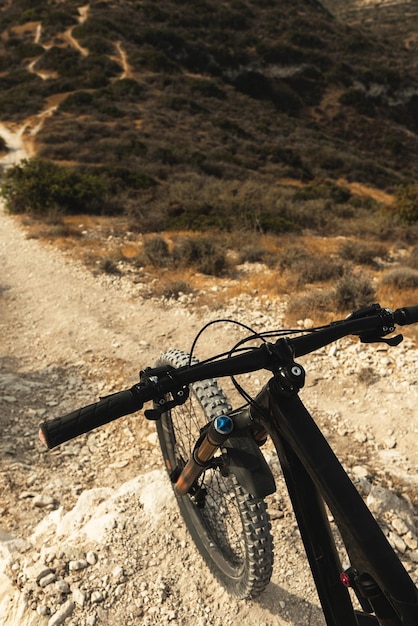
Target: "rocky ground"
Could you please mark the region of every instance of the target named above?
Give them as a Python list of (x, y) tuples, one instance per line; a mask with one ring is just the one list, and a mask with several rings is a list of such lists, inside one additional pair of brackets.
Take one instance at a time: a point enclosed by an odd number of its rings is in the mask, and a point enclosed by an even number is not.
[[(0, 422), (2, 433), (0, 444), (1, 483), (0, 500), (0, 625), (5, 626), (94, 626), (168, 624), (175, 626), (254, 624), (258, 626), (285, 625), (323, 626), (324, 622), (307, 569), (302, 548), (273, 451), (267, 450), (278, 484), (278, 492), (269, 499), (275, 545), (275, 569), (270, 587), (255, 601), (237, 601), (228, 597), (208, 573), (184, 528), (164, 472), (153, 426), (138, 412), (48, 452), (37, 440), (37, 423), (96, 400), (100, 396), (133, 385), (139, 369), (152, 364), (160, 353), (170, 347), (188, 349), (199, 327), (214, 317), (236, 318), (260, 330), (281, 326), (284, 302), (238, 296), (216, 311), (194, 305), (192, 295), (179, 302), (144, 297), (144, 286), (124, 275), (94, 274), (72, 256), (26, 236), (24, 228), (12, 217), (0, 214), (0, 254), (2, 270), (0, 281)], [(347, 340), (302, 360), (308, 375), (303, 397), (379, 520), (414, 579), (418, 581), (417, 498), (418, 469), (417, 422), (417, 348), (412, 337), (394, 349), (383, 345), (366, 346)], [(231, 345), (241, 334), (228, 325), (212, 326), (199, 341), (196, 353), (202, 358)], [(250, 392), (254, 391), (262, 376), (242, 378)]]

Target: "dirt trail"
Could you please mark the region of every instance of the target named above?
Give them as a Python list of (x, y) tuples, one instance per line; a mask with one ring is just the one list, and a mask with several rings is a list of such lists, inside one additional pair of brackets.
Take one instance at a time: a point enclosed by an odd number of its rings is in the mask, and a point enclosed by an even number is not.
[[(141, 367), (152, 364), (158, 354), (169, 347), (189, 347), (194, 336), (204, 321), (198, 313), (179, 308), (167, 308), (151, 300), (135, 300), (124, 292), (123, 285), (111, 282), (108, 276), (95, 277), (81, 265), (48, 246), (27, 238), (16, 220), (0, 211), (0, 261), (2, 268), (0, 283), (0, 378), (5, 396), (0, 398), (2, 431), (10, 434), (10, 422), (18, 420), (21, 428), (12, 443), (14, 450), (6, 454), (19, 455), (11, 465), (3, 451), (1, 461), (4, 473), (14, 485), (9, 504), (4, 507), (9, 487), (6, 482), (2, 488), (3, 516), (8, 519), (8, 508), (15, 507), (15, 532), (30, 532), (39, 517), (39, 510), (28, 511), (28, 499), (18, 499), (27, 489), (27, 466), (39, 477), (39, 484), (56, 498), (68, 504), (75, 501), (70, 493), (91, 487), (91, 473), (97, 473), (93, 485), (118, 488), (123, 481), (161, 465), (160, 455), (154, 456), (143, 443), (134, 458), (131, 439), (134, 428), (129, 421), (114, 429), (115, 444), (84, 457), (82, 465), (75, 469), (71, 455), (46, 453), (39, 455), (39, 444), (29, 444), (36, 439), (36, 416), (42, 409), (36, 409), (35, 392), (31, 397), (19, 392), (14, 401), (7, 389), (8, 381), (15, 385), (31, 384), (44, 391), (44, 406), (52, 405), (57, 392), (47, 388), (51, 383), (51, 372), (62, 371), (65, 377), (58, 382), (63, 390), (70, 379), (90, 372), (97, 391), (117, 382), (119, 388), (133, 384)], [(182, 624), (228, 624), (236, 626), (242, 622), (271, 625), (289, 626), (308, 614), (314, 616), (307, 624), (323, 626), (314, 590), (308, 594), (309, 580), (293, 584), (289, 578), (288, 592), (272, 583), (261, 602), (250, 603), (231, 601), (206, 572), (200, 583), (196, 578), (197, 572), (201, 577), (202, 565), (176, 516), (167, 514), (167, 518), (161, 520), (159, 530), (163, 538), (180, 532), (182, 548), (164, 555), (161, 546), (157, 550), (161, 564), (157, 568), (151, 563), (131, 580), (135, 588), (164, 573), (177, 595), (182, 586), (188, 588), (187, 600), (181, 603)], [(147, 520), (131, 537), (127, 531), (112, 549), (121, 561), (129, 560), (138, 543), (137, 531), (145, 554), (156, 551), (156, 535), (149, 535)], [(198, 354), (207, 356), (230, 345), (234, 335), (229, 328), (215, 328), (199, 345)], [(126, 604), (107, 621), (103, 617), (98, 623), (105, 625), (137, 623), (126, 616)], [(71, 401), (65, 393), (67, 406), (72, 402), (72, 407), (97, 399), (92, 393), (87, 402), (85, 390), (79, 389)], [(154, 429), (147, 423), (138, 440), (143, 442)], [(193, 582), (188, 580), (185, 559), (193, 573)], [(26, 417), (26, 426), (15, 417), (21, 411)], [(206, 622), (195, 620), (197, 606)], [(60, 408), (47, 409), (53, 414), (64, 411), (61, 399)], [(301, 559), (297, 565), (298, 571), (305, 566)], [(19, 522), (19, 506), (25, 513)], [(288, 562), (296, 567), (294, 554)], [(162, 618), (151, 623), (166, 624)], [(55, 468), (52, 474), (47, 470), (51, 465)], [(107, 465), (117, 468), (107, 472)], [(48, 623), (39, 617), (39, 624)]]
[(13, 219), (2, 212), (0, 234), (2, 307), (6, 316), (10, 306), (9, 318), (14, 320), (13, 326), (4, 338), (3, 349), (8, 354), (18, 355), (22, 363), (29, 362), (35, 357), (41, 366), (79, 360), (91, 354), (120, 359), (130, 365), (134, 374), (137, 367), (145, 364), (139, 354), (140, 346), (147, 346), (145, 361), (154, 358), (168, 341), (189, 346), (200, 322), (196, 316), (186, 311), (160, 308), (151, 301), (134, 301), (120, 289), (106, 287), (106, 276), (97, 279), (82, 267), (51, 248), (40, 245), (38, 241), (26, 239), (18, 225)]

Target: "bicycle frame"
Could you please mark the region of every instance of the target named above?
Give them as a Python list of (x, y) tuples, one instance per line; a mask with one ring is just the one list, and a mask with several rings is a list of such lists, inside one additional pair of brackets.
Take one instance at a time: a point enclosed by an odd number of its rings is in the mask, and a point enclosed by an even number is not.
[[(131, 388), (106, 397), (97, 402), (40, 425), (40, 439), (50, 448), (120, 417), (140, 410), (146, 402), (155, 401), (154, 409), (144, 411), (148, 419), (158, 419), (165, 412), (186, 402), (190, 384), (216, 377), (235, 376), (263, 369), (273, 373), (273, 378), (261, 390), (254, 401), (242, 394), (250, 403), (250, 415), (255, 425), (269, 434), (277, 450), (326, 621), (328, 626), (418, 626), (418, 590), (394, 552), (374, 518), (299, 397), (304, 380), (304, 371), (292, 359), (308, 354), (345, 336), (356, 335), (365, 343), (382, 341), (391, 346), (399, 345), (402, 335), (384, 338), (394, 332), (396, 325), (418, 324), (418, 305), (400, 308), (394, 311), (372, 304), (346, 318), (316, 329), (305, 335), (284, 339), (282, 333), (262, 333), (257, 339), (278, 336), (283, 337), (272, 344), (266, 341), (257, 348), (238, 354), (240, 348), (247, 340), (242, 341), (224, 358), (178, 368), (171, 366), (148, 368), (140, 372), (140, 382)], [(204, 435), (192, 463), (186, 464), (187, 474), (177, 477), (181, 493), (187, 492), (224, 436), (209, 429)], [(352, 567), (343, 573), (327, 515), (325, 503), (333, 516), (344, 543)], [(363, 611), (355, 611), (347, 587), (353, 587)], [(253, 484), (261, 486), (267, 473), (259, 461), (260, 479)], [(245, 467), (241, 482), (249, 482), (250, 467)], [(236, 411), (231, 419), (242, 417), (243, 411)], [(241, 460), (230, 468), (237, 473)], [(233, 462), (233, 450), (228, 453)]]
[[(273, 377), (259, 393), (254, 405), (263, 407), (262, 411), (252, 407), (252, 416), (264, 426), (276, 448), (326, 621), (328, 626), (357, 626), (379, 624), (386, 626), (418, 626), (418, 597), (416, 587), (394, 553), (386, 538), (297, 393), (289, 394), (283, 392)], [(341, 582), (342, 571), (324, 504), (324, 500), (337, 523), (354, 568), (371, 576), (389, 601), (389, 614), (374, 618), (367, 614), (374, 610), (365, 598), (362, 604), (367, 613), (355, 613), (347, 588)]]

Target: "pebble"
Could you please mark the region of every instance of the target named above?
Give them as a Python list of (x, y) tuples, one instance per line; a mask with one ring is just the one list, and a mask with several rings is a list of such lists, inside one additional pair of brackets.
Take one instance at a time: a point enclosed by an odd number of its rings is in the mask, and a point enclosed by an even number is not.
[(406, 550), (406, 545), (402, 538), (400, 537), (395, 533), (391, 531), (392, 532), (389, 532), (388, 538), (390, 543), (396, 550), (402, 554), (404, 554)]
[(396, 439), (393, 437), (388, 437), (383, 440), (383, 442), (384, 444), (387, 449), (393, 449), (396, 447), (397, 443)]
[(49, 614), (49, 609), (47, 606), (42, 604), (43, 605), (38, 605), (36, 609), (37, 613), (42, 616), (48, 616)]
[(119, 566), (117, 566), (113, 569), (112, 574), (114, 580), (118, 580), (124, 577), (124, 571), (123, 567)]
[(55, 501), (53, 497), (41, 494), (38, 494), (33, 497), (33, 505), (38, 508), (49, 508), (54, 506)]
[(70, 591), (70, 585), (64, 580), (57, 580), (55, 584), (55, 586), (58, 592), (65, 594), (68, 594)]
[(28, 579), (36, 581), (38, 583), (42, 579), (52, 573), (52, 570), (48, 567), (47, 567), (42, 563), (38, 563), (24, 568), (23, 572)]
[(395, 517), (392, 521), (391, 523), (392, 527), (400, 536), (405, 535), (408, 531), (409, 530), (407, 525), (403, 519)]
[(54, 582), (55, 582), (56, 578), (56, 574), (52, 572), (39, 579), (38, 583), (40, 587), (45, 587), (49, 585)]
[(87, 600), (87, 592), (83, 591), (77, 587), (72, 588), (72, 593), (73, 599), (78, 606), (83, 607), (85, 604)]
[(93, 551), (88, 551), (86, 554), (86, 560), (89, 565), (95, 565), (98, 561), (98, 555)]
[(104, 598), (104, 597), (101, 591), (93, 591), (90, 599), (92, 604), (103, 602)]
[(48, 626), (58, 626), (64, 623), (64, 622), (73, 612), (75, 605), (74, 600), (70, 599), (64, 603), (58, 611), (50, 618), (48, 622)]
[(352, 469), (352, 474), (357, 477), (360, 478), (366, 478), (370, 475), (370, 471), (366, 467), (362, 466), (354, 466)]
[(87, 560), (81, 559), (83, 560), (78, 560), (70, 561), (68, 566), (70, 571), (77, 571), (82, 570), (88, 567), (88, 563)]

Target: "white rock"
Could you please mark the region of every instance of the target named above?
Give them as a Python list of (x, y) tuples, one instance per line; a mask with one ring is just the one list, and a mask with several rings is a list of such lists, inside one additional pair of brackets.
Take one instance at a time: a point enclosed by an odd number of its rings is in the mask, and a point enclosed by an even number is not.
[(91, 598), (90, 599), (92, 604), (103, 602), (104, 598), (104, 597), (101, 591), (95, 591), (91, 594)]
[(63, 624), (67, 617), (69, 617), (73, 612), (75, 605), (74, 600), (70, 599), (63, 604), (57, 612), (52, 615), (48, 622), (48, 626), (58, 626), (61, 624)]
[(23, 572), (28, 579), (36, 581), (38, 583), (39, 581), (52, 573), (52, 570), (41, 562), (34, 564), (24, 568)]
[(86, 555), (86, 558), (87, 562), (91, 565), (95, 565), (98, 561), (98, 555), (93, 551), (88, 551)]
[(38, 580), (40, 581), (38, 582), (39, 586), (43, 588), (51, 584), (56, 581), (56, 577), (55, 573), (52, 572), (44, 576)]
[(53, 497), (41, 494), (39, 494), (34, 496), (33, 501), (33, 505), (39, 508), (44, 508), (51, 507), (53, 506), (55, 501)]
[(81, 590), (77, 587), (76, 587), (72, 589), (72, 595), (73, 599), (78, 606), (82, 607), (85, 605), (87, 598), (87, 594), (86, 592)]

